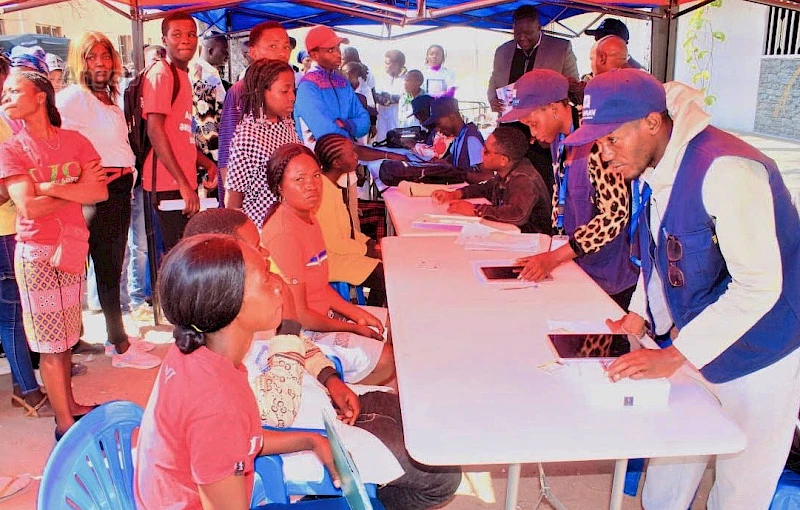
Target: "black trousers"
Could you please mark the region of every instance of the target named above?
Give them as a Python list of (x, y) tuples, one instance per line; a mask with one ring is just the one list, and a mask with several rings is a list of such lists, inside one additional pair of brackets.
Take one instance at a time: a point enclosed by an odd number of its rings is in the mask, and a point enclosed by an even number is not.
[(403, 476), (378, 489), (378, 498), (387, 510), (423, 510), (439, 506), (451, 499), (459, 485), (461, 480), (461, 471), (459, 467), (431, 466), (420, 464), (411, 458), (405, 448), (401, 412), (397, 395), (383, 392), (370, 392), (359, 397), (361, 411), (355, 425), (375, 435), (393, 454), (405, 472)]
[(89, 252), (94, 265), (98, 296), (106, 322), (109, 342), (114, 345), (124, 342), (128, 338), (123, 324), (120, 297), (120, 282), (131, 216), (131, 191), (133, 184), (133, 174), (128, 174), (114, 180), (108, 184), (108, 199), (93, 206), (85, 206), (83, 210), (89, 231)]
[(385, 280), (382, 262), (379, 262), (374, 269), (361, 285), (369, 288), (370, 289), (366, 304), (369, 306), (382, 307), (386, 306), (386, 299)]

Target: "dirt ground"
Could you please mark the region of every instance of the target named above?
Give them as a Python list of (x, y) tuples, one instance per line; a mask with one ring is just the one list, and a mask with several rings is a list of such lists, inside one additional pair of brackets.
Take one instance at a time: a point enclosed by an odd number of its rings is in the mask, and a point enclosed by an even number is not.
[[(44, 465), (53, 445), (54, 421), (46, 418), (26, 418), (19, 409), (10, 407), (11, 378), (3, 359), (6, 375), (0, 375), (0, 475), (23, 475), (41, 476)], [(611, 460), (590, 462), (546, 464), (545, 467), (552, 493), (570, 510), (592, 510), (608, 508), (614, 464)], [(113, 369), (109, 358), (101, 356), (76, 356), (76, 360), (86, 363), (89, 369), (88, 374), (73, 379), (77, 401), (84, 403), (98, 403), (116, 399), (130, 400), (144, 406), (158, 370)], [(503, 509), (507, 475), (505, 466), (480, 466), (468, 468), (471, 472), (462, 485), (460, 493), (446, 508), (452, 510)], [(800, 199), (800, 144), (783, 140), (747, 135), (741, 135), (744, 139), (756, 146), (776, 160), (797, 203)], [(518, 509), (535, 509), (540, 494), (537, 465), (523, 466)], [(163, 356), (172, 337), (167, 330), (153, 331), (151, 326), (134, 323), (126, 315), (126, 325), (130, 334), (146, 334), (148, 339), (160, 344), (155, 352)], [(0, 510), (30, 510), (35, 508), (38, 483), (35, 479), (26, 490), (0, 503)], [(101, 344), (105, 341), (105, 327), (102, 315), (85, 313), (86, 341)], [(697, 510), (703, 509), (710, 489), (712, 474), (710, 469), (705, 476), (693, 508)], [(626, 497), (622, 507), (626, 510), (642, 509), (640, 497)], [(543, 509), (552, 508), (546, 504), (541, 504)]]

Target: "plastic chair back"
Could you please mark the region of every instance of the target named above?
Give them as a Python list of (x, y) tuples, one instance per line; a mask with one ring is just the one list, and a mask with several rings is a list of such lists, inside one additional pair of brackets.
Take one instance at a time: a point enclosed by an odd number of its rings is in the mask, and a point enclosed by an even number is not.
[(135, 510), (133, 490), (133, 478), (134, 464), (131, 453), (133, 432), (141, 425), (143, 409), (132, 402), (122, 401), (113, 401), (102, 405), (89, 413), (73, 425), (56, 445), (45, 466), (38, 497), (37, 509), (42, 510), (65, 509), (94, 510)]
[[(351, 303), (350, 284), (346, 282), (330, 282), (330, 286), (345, 300)], [(355, 286), (356, 296), (356, 304), (361, 305), (366, 305), (366, 298), (365, 298), (363, 286)]]

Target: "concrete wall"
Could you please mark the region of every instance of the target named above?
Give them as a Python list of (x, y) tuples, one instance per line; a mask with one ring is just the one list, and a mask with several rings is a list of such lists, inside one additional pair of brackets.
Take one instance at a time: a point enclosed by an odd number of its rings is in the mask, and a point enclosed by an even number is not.
[[(102, 31), (118, 49), (118, 35), (131, 35), (131, 23), (128, 19), (105, 7), (93, 0), (72, 0), (72, 1), (0, 15), (3, 20), (6, 34), (11, 35), (30, 33), (36, 33), (36, 23), (61, 27), (63, 37), (75, 40), (87, 31)], [(160, 20), (144, 23), (144, 39), (145, 43), (161, 44)]]
[(800, 57), (764, 57), (761, 63), (760, 74), (761, 78), (758, 93), (758, 103), (755, 119), (755, 132), (781, 137), (800, 140)]
[[(707, 16), (714, 30), (724, 32), (725, 42), (714, 41), (710, 67), (711, 79), (708, 93), (717, 97), (717, 103), (708, 109), (713, 117), (713, 123), (720, 128), (749, 132), (753, 131), (755, 122), (761, 60), (768, 8), (762, 5), (736, 0), (724, 0), (720, 8), (708, 8)], [(675, 74), (675, 80), (691, 85), (693, 72), (685, 61), (683, 46), (688, 31), (690, 13), (679, 20)], [(706, 43), (700, 49), (709, 49)]]

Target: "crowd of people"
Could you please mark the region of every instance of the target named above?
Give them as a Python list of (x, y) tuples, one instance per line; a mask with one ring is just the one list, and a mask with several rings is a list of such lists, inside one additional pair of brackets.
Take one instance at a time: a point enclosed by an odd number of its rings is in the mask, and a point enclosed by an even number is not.
[[(407, 69), (403, 52), (386, 51), (383, 73), (373, 74), (347, 40), (328, 27), (311, 28), (293, 67), (290, 58), (297, 45), (278, 22), (262, 22), (249, 32), (247, 70), (231, 85), (219, 72), (229, 56), (226, 37), (212, 34), (199, 42), (195, 20), (183, 13), (170, 13), (162, 22), (162, 46), (148, 46), (143, 74), (126, 78), (119, 54), (105, 35), (92, 31), (71, 44), (68, 64), (35, 48), (17, 49), (0, 64), (3, 97), (0, 115), (0, 264), (0, 336), (13, 373), (14, 402), (32, 416), (54, 416), (56, 441), (91, 408), (75, 401), (70, 379), (82, 370), (70, 360), (73, 352), (106, 352), (115, 367), (150, 369), (161, 366), (141, 426), (135, 484), (138, 507), (248, 508), (256, 455), (310, 450), (336, 475), (327, 443), (315, 434), (261, 428), (320, 427), (322, 410), (336, 412), (348, 433), (378, 440), (354, 443), (385, 466), (377, 496), (388, 509), (424, 509), (447, 503), (460, 483), (460, 468), (424, 466), (405, 452), (379, 239), (362, 234), (354, 192), (359, 162), (383, 160), (409, 166), (409, 157), (370, 145), (398, 129), (416, 127), (423, 136), (409, 148), (428, 165), (446, 168), (469, 184), (455, 191), (433, 191), (431, 199), (453, 213), (517, 225), (523, 233), (552, 234), (552, 250), (520, 258), (521, 279), (539, 281), (572, 259), (627, 313), (607, 323), (614, 333), (653, 337), (661, 348), (624, 354), (607, 368), (610, 379), (667, 377), (687, 363), (700, 371), (749, 440), (744, 452), (718, 458), (710, 508), (767, 508), (790, 445), (800, 398), (800, 220), (774, 163), (744, 142), (711, 126), (699, 92), (679, 83), (661, 84), (628, 56), (628, 27), (611, 18), (587, 33), (597, 38), (589, 57), (592, 73), (580, 79), (570, 42), (543, 33), (535, 7), (522, 5), (513, 14), (513, 39), (497, 48), (486, 96), (500, 123), (487, 138), (459, 111), (455, 74), (445, 67), (446, 51), (440, 44), (427, 48), (423, 69)], [(647, 509), (685, 509), (691, 502), (708, 458), (650, 460), (642, 500)], [(155, 345), (125, 332), (123, 312), (151, 317), (147, 302), (150, 281), (176, 338), (163, 360), (151, 352)], [(87, 259), (92, 260), (88, 276), (107, 325), (106, 347), (82, 342), (82, 309)], [(330, 281), (367, 287), (367, 306), (357, 306), (333, 290)], [(147, 123), (145, 151), (129, 135), (131, 121)], [(216, 196), (217, 207), (206, 210), (205, 195)], [(44, 389), (34, 379), (34, 363), (39, 366)], [(339, 373), (328, 355), (342, 362)]]

